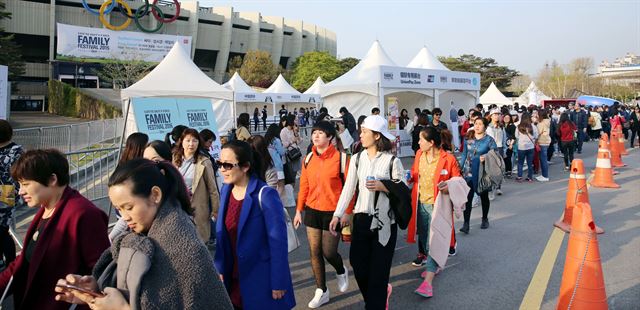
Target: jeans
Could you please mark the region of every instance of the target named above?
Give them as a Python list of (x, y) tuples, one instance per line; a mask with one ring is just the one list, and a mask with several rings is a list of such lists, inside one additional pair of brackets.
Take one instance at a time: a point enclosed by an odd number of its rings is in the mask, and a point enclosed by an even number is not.
[(438, 265), (435, 261), (431, 256), (428, 256), (426, 264), (426, 268), (427, 272), (431, 272), (435, 273), (437, 271)]
[(578, 153), (580, 153), (582, 152), (582, 148), (583, 142), (585, 139), (584, 134), (585, 136), (584, 128), (580, 128), (577, 130), (577, 134), (576, 149)]
[(540, 150), (539, 159), (540, 161), (541, 173), (543, 177), (548, 178), (548, 167), (549, 167), (547, 159), (547, 154), (549, 146), (541, 145), (540, 146)]
[(518, 156), (517, 175), (520, 179), (522, 177), (523, 171), (523, 167), (525, 158), (528, 166), (527, 177), (528, 179), (532, 179), (533, 175), (533, 161), (534, 149), (530, 149), (528, 150), (518, 150)]
[(429, 241), (430, 225), (432, 217), (433, 205), (429, 204), (420, 203), (419, 202), (417, 216), (418, 214), (417, 221), (418, 243), (419, 247), (419, 253), (424, 255), (428, 255), (429, 251)]
[(574, 157), (575, 146), (575, 142), (573, 141), (563, 141), (561, 144), (561, 150), (564, 156), (564, 159), (565, 167), (570, 167)]
[(548, 162), (551, 161), (552, 158), (555, 151), (555, 142), (550, 142), (552, 143), (548, 146), (547, 155), (547, 160)]

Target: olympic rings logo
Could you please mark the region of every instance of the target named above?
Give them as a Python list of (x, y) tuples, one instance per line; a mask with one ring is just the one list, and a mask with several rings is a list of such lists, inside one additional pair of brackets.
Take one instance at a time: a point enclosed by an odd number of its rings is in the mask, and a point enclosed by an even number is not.
[[(107, 28), (111, 30), (118, 31), (126, 29), (131, 24), (132, 19), (140, 31), (147, 33), (153, 33), (159, 31), (165, 23), (171, 23), (177, 20), (180, 14), (180, 3), (176, 0), (172, 0), (176, 8), (176, 14), (170, 18), (165, 18), (164, 14), (157, 4), (158, 0), (154, 0), (151, 4), (148, 0), (133, 13), (131, 7), (123, 0), (108, 0), (101, 5), (99, 10), (97, 11), (89, 7), (86, 0), (82, 0), (82, 4), (85, 9), (92, 14), (97, 16), (102, 24)], [(126, 17), (126, 21), (120, 25), (113, 25), (104, 17), (113, 11), (116, 7), (119, 12)], [(146, 28), (140, 24), (140, 19), (148, 15), (151, 13), (157, 22), (157, 26), (152, 29)]]

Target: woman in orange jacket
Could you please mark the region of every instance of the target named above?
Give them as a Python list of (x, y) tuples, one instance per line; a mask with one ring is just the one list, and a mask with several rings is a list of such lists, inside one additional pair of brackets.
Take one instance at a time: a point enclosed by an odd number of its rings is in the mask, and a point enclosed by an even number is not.
[[(343, 187), (346, 170), (348, 166), (348, 160), (345, 154), (339, 152), (333, 144), (337, 137), (336, 129), (332, 124), (326, 121), (321, 121), (312, 128), (312, 138), (313, 146), (311, 152), (304, 157), (301, 174), (296, 214), (293, 221), (296, 228), (301, 224), (302, 218), (301, 211), (305, 211), (304, 219), (309, 243), (312, 269), (316, 280), (317, 289), (313, 298), (307, 306), (313, 309), (321, 306), (329, 301), (330, 294), (326, 285), (325, 268), (324, 258), (336, 269), (339, 292), (345, 292), (348, 288), (348, 274), (341, 257), (337, 250), (340, 237), (332, 235), (329, 230), (329, 225), (331, 221)], [(351, 209), (346, 212), (351, 214)]]
[[(434, 260), (429, 257), (429, 234), (431, 218), (435, 200), (440, 190), (447, 194), (446, 181), (453, 177), (462, 176), (455, 156), (447, 152), (451, 150), (451, 133), (446, 130), (437, 131), (434, 127), (427, 127), (420, 132), (419, 149), (416, 155), (412, 169), (410, 182), (414, 183), (412, 195), (413, 216), (409, 222), (407, 242), (415, 243), (416, 229), (418, 234), (419, 253), (414, 265), (421, 266), (427, 264), (425, 280), (415, 292), (423, 297), (433, 297), (433, 292), (431, 281), (438, 267)], [(455, 250), (455, 235), (452, 228), (452, 237), (451, 248)]]

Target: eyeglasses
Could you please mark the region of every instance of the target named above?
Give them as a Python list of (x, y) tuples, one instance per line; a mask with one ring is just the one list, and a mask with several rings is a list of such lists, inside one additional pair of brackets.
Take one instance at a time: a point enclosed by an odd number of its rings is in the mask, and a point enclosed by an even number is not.
[(239, 163), (227, 163), (219, 161), (216, 161), (216, 163), (219, 168), (219, 169), (230, 170), (234, 168), (235, 167), (239, 167)]

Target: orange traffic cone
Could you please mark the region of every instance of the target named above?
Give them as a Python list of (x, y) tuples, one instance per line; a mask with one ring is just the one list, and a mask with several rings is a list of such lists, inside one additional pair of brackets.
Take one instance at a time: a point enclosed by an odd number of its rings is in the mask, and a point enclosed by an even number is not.
[(610, 146), (611, 156), (611, 165), (614, 167), (623, 167), (627, 165), (622, 162), (621, 153), (621, 149), (624, 149), (624, 145), (620, 145), (619, 138), (621, 134), (616, 131), (612, 131), (611, 134)]
[(573, 218), (571, 230), (567, 247), (567, 251), (557, 307), (558, 310), (573, 309), (584, 309), (595, 310), (608, 309), (607, 299), (598, 242), (591, 210), (590, 205), (585, 203), (578, 203), (573, 209)]
[(619, 188), (621, 185), (616, 184), (613, 178), (613, 172), (610, 153), (606, 144), (601, 140), (600, 146), (598, 152), (596, 164), (596, 168), (594, 172), (594, 176), (590, 183), (593, 187), (610, 188)]
[(565, 232), (569, 232), (571, 228), (573, 209), (576, 203), (580, 202), (589, 203), (589, 199), (583, 161), (580, 159), (574, 159), (571, 166), (570, 174), (563, 218), (555, 222), (554, 226)]
[(621, 126), (616, 126), (616, 132), (618, 136), (618, 141), (617, 139), (618, 145), (618, 149), (621, 155), (629, 155), (624, 145), (625, 145), (625, 141), (623, 132), (622, 131)]
[[(606, 133), (602, 133), (600, 138), (598, 152), (608, 152), (609, 154), (609, 158), (611, 158), (610, 145), (609, 141), (608, 136)], [(615, 175), (619, 174), (619, 172), (612, 168), (612, 174)], [(594, 174), (596, 170), (595, 169), (590, 172)]]

